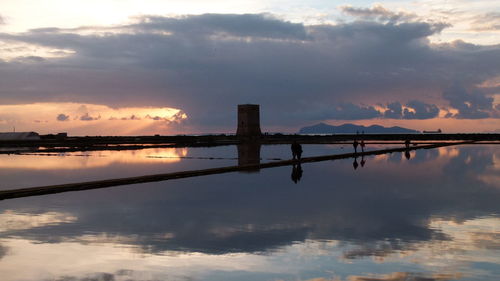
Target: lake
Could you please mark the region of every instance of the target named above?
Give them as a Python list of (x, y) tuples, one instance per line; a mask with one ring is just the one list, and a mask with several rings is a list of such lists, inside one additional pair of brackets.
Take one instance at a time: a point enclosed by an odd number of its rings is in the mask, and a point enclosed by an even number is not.
[[(500, 273), (500, 151), (498, 145), (453, 145), (434, 149), (350, 159), (303, 164), (300, 168), (290, 166), (92, 190), (22, 198), (0, 201), (0, 276), (2, 281), (58, 280), (62, 281), (189, 280), (261, 280), (358, 281), (381, 280), (391, 281), (444, 280), (498, 280)], [(290, 159), (289, 145), (272, 145), (259, 147), (174, 148), (113, 151), (0, 155), (0, 190), (228, 166), (257, 161), (265, 162)], [(351, 152), (352, 145), (304, 145), (304, 157)], [(368, 146), (375, 149), (392, 145)]]

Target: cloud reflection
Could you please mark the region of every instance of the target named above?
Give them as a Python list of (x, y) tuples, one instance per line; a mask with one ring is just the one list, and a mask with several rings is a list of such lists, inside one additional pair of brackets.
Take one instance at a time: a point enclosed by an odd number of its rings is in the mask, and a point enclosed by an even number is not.
[[(477, 177), (494, 166), (494, 146), (461, 146), (447, 150), (419, 151), (409, 160), (395, 162), (388, 158), (369, 158), (371, 164), (358, 171), (352, 171), (351, 159), (310, 164), (299, 186), (290, 181), (290, 167), (263, 170), (257, 174), (229, 174), (121, 188), (71, 193), (7, 201), (3, 207), (12, 210), (29, 207), (50, 211), (56, 206), (66, 213), (78, 214), (78, 222), (23, 229), (12, 232), (18, 239), (2, 239), (2, 244), (10, 249), (18, 249), (19, 256), (7, 254), (0, 264), (0, 270), (16, 264), (37, 272), (38, 265), (31, 264), (29, 253), (37, 252), (45, 260), (65, 258), (79, 265), (70, 269), (58, 263), (46, 265), (47, 276), (74, 276), (75, 280), (95, 277), (97, 267), (117, 280), (121, 280), (116, 272), (125, 272), (137, 280), (187, 278), (209, 280), (233, 280), (245, 277), (251, 280), (307, 280), (313, 278), (335, 278), (342, 280), (397, 280), (404, 277), (408, 280), (450, 280), (454, 277), (473, 276), (481, 280), (490, 280), (498, 271), (499, 259), (496, 254), (500, 223), (498, 201), (500, 191)], [(59, 252), (69, 248), (82, 254), (76, 257)]]
[(113, 151), (101, 151), (57, 154), (59, 153), (41, 154), (5, 155), (0, 155), (0, 168), (7, 169), (40, 170), (65, 170), (86, 169), (110, 166), (114, 164), (137, 164), (160, 163), (173, 163), (178, 162), (187, 155), (187, 148), (163, 148), (161, 149), (149, 149), (135, 150)]
[(0, 213), (0, 233), (8, 233), (13, 231), (26, 230), (42, 227), (52, 226), (64, 223), (72, 223), (77, 221), (77, 217), (74, 216), (68, 213), (52, 212), (47, 212), (38, 214), (24, 213), (19, 213), (12, 210), (6, 210), (2, 213)]

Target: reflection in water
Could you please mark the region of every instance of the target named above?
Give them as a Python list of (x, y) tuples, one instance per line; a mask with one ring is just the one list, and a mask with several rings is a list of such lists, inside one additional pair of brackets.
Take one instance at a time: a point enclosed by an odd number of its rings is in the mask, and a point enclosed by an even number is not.
[(291, 188), (289, 167), (262, 170), (260, 174), (229, 174), (133, 186), (2, 201), (0, 223), (13, 222), (0, 233), (0, 270), (3, 280), (233, 280), (416, 280), (494, 280), (500, 273), (499, 241), (500, 229), (500, 190), (495, 184), (483, 179), (498, 174), (499, 150), (494, 146), (461, 146), (445, 151), (417, 151), (410, 161), (405, 161), (402, 154), (371, 157), (371, 165), (365, 166), (362, 173), (352, 173), (350, 159), (308, 164), (307, 179), (300, 183), (308, 188)]
[[(257, 142), (247, 142), (237, 145), (238, 153), (238, 164), (239, 166), (260, 164), (261, 157), (260, 156), (261, 144)], [(259, 172), (259, 168), (255, 170), (249, 170), (242, 172), (244, 173), (248, 173)]]
[(498, 154), (493, 154), (491, 160), (492, 160), (491, 165), (488, 165), (482, 173), (478, 174), (478, 179), (484, 183), (490, 186), (500, 189), (500, 155)]
[(406, 159), (409, 160), (410, 160), (411, 156), (410, 154), (410, 150), (406, 150), (404, 154)]
[(294, 183), (296, 183), (301, 180), (303, 172), (300, 161), (298, 164), (293, 164), (291, 178)]
[(0, 147), (0, 152), (14, 153), (23, 152), (31, 152), (36, 151), (40, 148), (37, 146), (33, 146), (31, 147)]
[(366, 161), (364, 155), (361, 156), (361, 160), (359, 164), (357, 160), (358, 156), (356, 155), (355, 154), (354, 160), (352, 164), (352, 165), (355, 171), (359, 166), (360, 164), (362, 168), (363, 167), (364, 167), (366, 163)]
[(44, 154), (0, 155), (0, 168), (5, 169), (22, 169), (45, 170), (53, 170), (57, 169), (64, 170), (85, 169), (103, 167), (121, 163), (132, 164), (157, 163), (171, 163), (180, 161), (180, 157), (186, 157), (188, 148), (155, 148), (153, 149), (130, 150), (118, 151), (98, 151), (70, 153), (50, 153)]
[(10, 210), (5, 210), (0, 215), (0, 233), (8, 233), (14, 231), (37, 228), (38, 227), (43, 227), (61, 224), (62, 223), (71, 223), (76, 221), (78, 219), (74, 216), (66, 213), (54, 212), (48, 212), (37, 214), (24, 213), (20, 213)]
[[(460, 274), (446, 273), (442, 274), (438, 273), (434, 274), (412, 273), (406, 272), (394, 272), (387, 274), (381, 274), (366, 276), (349, 276), (349, 281), (419, 281), (423, 280), (428, 281), (441, 281), (456, 280), (463, 276)], [(315, 280), (318, 281), (327, 281), (325, 280)]]

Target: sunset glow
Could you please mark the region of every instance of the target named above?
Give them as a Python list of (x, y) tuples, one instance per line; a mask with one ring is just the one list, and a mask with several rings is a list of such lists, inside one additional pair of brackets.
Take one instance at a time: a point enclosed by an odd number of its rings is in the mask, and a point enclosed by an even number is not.
[[(1, 106), (41, 104), (88, 104), (88, 119), (102, 116), (90, 122), (67, 122), (48, 125), (54, 117), (36, 118), (25, 116), (7, 119), (0, 110), (0, 131), (10, 131), (15, 125), (20, 130), (47, 133), (61, 130), (80, 135), (98, 135), (231, 133), (235, 131), (235, 105), (243, 103), (261, 104), (263, 111), (263, 130), (295, 133), (302, 127), (322, 122), (396, 125), (419, 130), (433, 130), (440, 128), (445, 132), (494, 132), (499, 130), (500, 104), (498, 55), (500, 51), (498, 15), (494, 11), (500, 9), (498, 1), (465, 1), (411, 0), (387, 2), (358, 1), (347, 3), (340, 1), (290, 1), (285, 5), (280, 1), (197, 1), (72, 1), (50, 0), (41, 2), (5, 0), (0, 13), (0, 100)], [(107, 122), (134, 117), (142, 118), (133, 122)], [(151, 122), (157, 116), (170, 123)], [(174, 108), (187, 113), (172, 113)]]
[(48, 133), (67, 132), (73, 135), (99, 135), (103, 134), (110, 135), (168, 134), (176, 133), (174, 127), (188, 118), (186, 114), (180, 110), (172, 108), (136, 107), (112, 108), (104, 105), (71, 103), (35, 103), (33, 104), (9, 105), (0, 105), (0, 128), (4, 131), (29, 131), (33, 130), (42, 133)]
[(140, 281), (163, 280), (221, 281), (245, 280), (264, 281), (497, 281), (500, 271), (500, 13), (500, 0), (69, 0), (0, 0), (0, 281)]

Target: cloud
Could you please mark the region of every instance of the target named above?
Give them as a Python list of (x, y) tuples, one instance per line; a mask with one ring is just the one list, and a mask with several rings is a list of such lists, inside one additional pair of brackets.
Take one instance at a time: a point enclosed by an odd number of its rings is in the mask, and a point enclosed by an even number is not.
[(389, 10), (385, 8), (380, 4), (376, 4), (370, 8), (363, 8), (348, 6), (341, 6), (340, 10), (344, 13), (359, 19), (366, 20), (374, 20), (382, 22), (389, 22), (393, 23), (402, 22), (407, 22), (412, 20), (417, 19), (417, 15), (412, 13), (402, 12), (394, 12)]
[(281, 39), (296, 39), (305, 40), (307, 37), (306, 30), (303, 24), (290, 22), (281, 20), (269, 14), (205, 14), (196, 16), (171, 17), (149, 16), (138, 17), (139, 23), (128, 26), (133, 29), (139, 29), (145, 31), (169, 31), (178, 34), (188, 33), (206, 36), (215, 35), (242, 37)]
[(80, 116), (79, 120), (84, 121), (92, 121), (101, 119), (101, 116), (100, 115), (96, 117), (90, 116), (89, 113), (85, 113), (84, 115)]
[(186, 117), (187, 117), (185, 113), (181, 111), (178, 112), (168, 118), (167, 117), (157, 116), (146, 115), (145, 118), (150, 119), (156, 121), (164, 121), (170, 123), (179, 123), (186, 119)]
[(494, 97), (487, 96), (484, 91), (478, 88), (474, 88), (467, 90), (463, 85), (455, 84), (443, 92), (443, 97), (449, 102), (452, 107), (458, 110), (457, 114), (451, 116), (455, 118), (464, 119), (479, 119), (493, 117), (498, 115), (498, 105), (493, 105)]
[(38, 56), (20, 56), (15, 59), (17, 62), (24, 63), (40, 63), (46, 61), (46, 59), (42, 57)]
[[(117, 280), (115, 276), (115, 274), (102, 272), (98, 272), (98, 273), (85, 274), (85, 276), (84, 277), (76, 276), (61, 276), (57, 278), (57, 280), (62, 281), (113, 281)], [(123, 272), (127, 272), (125, 271), (120, 271)], [(125, 274), (120, 274), (123, 275)], [(123, 276), (118, 276), (121, 277)]]
[[(159, 106), (180, 108), (190, 116), (190, 124), (209, 132), (211, 126), (233, 128), (236, 116), (234, 107), (241, 103), (256, 103), (261, 105), (263, 123), (284, 126), (296, 125), (309, 116), (372, 118), (398, 113), (378, 113), (371, 105), (418, 100), (430, 106), (412, 104), (416, 107), (406, 113), (406, 118), (422, 118), (435, 115), (435, 106), (450, 104), (441, 92), (456, 80), (469, 88), (500, 74), (500, 68), (495, 59), (500, 56), (500, 45), (484, 46), (457, 42), (446, 44), (431, 44), (428, 38), (446, 28), (446, 24), (425, 22), (400, 16), (391, 21), (390, 11), (372, 8), (364, 12), (389, 17), (386, 22), (369, 21), (345, 23), (334, 25), (308, 25), (293, 23), (268, 15), (228, 15), (212, 14), (177, 17), (139, 17), (132, 23), (110, 27), (88, 27), (76, 29), (44, 28), (16, 34), (0, 33), (0, 39), (67, 51), (66, 57), (48, 58), (42, 65), (13, 62), (0, 64), (0, 101), (4, 104), (65, 99), (78, 102), (104, 104), (115, 107), (134, 106)], [(21, 77), (17, 74), (21, 71), (26, 74)]]
[(402, 117), (403, 111), (402, 104), (399, 102), (395, 102), (387, 104), (387, 110), (384, 111), (384, 117), (386, 118), (399, 119)]
[(70, 116), (68, 115), (62, 114), (62, 113), (60, 114), (56, 117), (57, 121), (69, 121)]
[(0, 245), (0, 260), (5, 256), (6, 256), (9, 251), (10, 250), (6, 247), (2, 245)]
[(392, 273), (374, 276), (349, 276), (348, 280), (351, 281), (420, 281), (424, 280), (429, 281), (441, 281), (456, 280), (461, 279), (462, 275), (458, 273), (454, 274), (447, 273), (429, 274), (418, 273), (406, 272), (394, 272)]
[(472, 22), (471, 25), (471, 29), (475, 31), (499, 31), (500, 29), (500, 12), (490, 12), (492, 13), (487, 13), (482, 15), (478, 15)]
[(439, 109), (436, 105), (423, 103), (423, 102), (415, 100), (413, 100), (406, 104), (406, 107), (403, 112), (403, 119), (429, 119), (437, 117), (439, 114)]
[[(44, 134), (60, 132), (67, 132), (72, 135), (124, 135), (181, 133), (177, 127), (181, 126), (188, 117), (186, 113), (178, 109), (165, 107), (124, 107), (112, 108), (104, 105), (94, 104), (70, 103), (32, 103), (29, 104), (0, 105), (0, 119), (5, 121), (0, 123), (4, 130), (14, 126), (26, 128), (28, 127), (32, 130)], [(33, 116), (37, 116), (37, 120), (43, 120), (43, 123), (33, 123)], [(159, 121), (147, 117), (148, 115), (159, 117)]]
[[(63, 223), (68, 216), (56, 216), (58, 222), (10, 231), (10, 235), (27, 238), (40, 243), (72, 242), (97, 245), (107, 243), (112, 247), (132, 245), (136, 255), (139, 248), (148, 253), (164, 254), (169, 251), (223, 254), (241, 252), (250, 253), (281, 252), (284, 246), (310, 241), (338, 241), (341, 247), (329, 252), (336, 258), (343, 252), (345, 258), (358, 259), (371, 256), (392, 258), (399, 261), (403, 254), (406, 261), (416, 259), (431, 264), (444, 261), (443, 256), (433, 254), (438, 250), (447, 253), (465, 249), (472, 253), (484, 253), (486, 245), (468, 243), (467, 235), (493, 233), (499, 222), (499, 218), (491, 218), (484, 224), (473, 227), (459, 222), (469, 222), (473, 225), (477, 218), (498, 212), (500, 192), (477, 176), (491, 170), (497, 157), (495, 148), (483, 146), (473, 149), (461, 147), (419, 151), (415, 157), (428, 160), (421, 162), (407, 162), (411, 169), (385, 158), (367, 159), (370, 166), (361, 180), (353, 177), (350, 162), (340, 163), (333, 170), (330, 164), (318, 165), (317, 170), (306, 170), (316, 181), (303, 184), (317, 187), (317, 192), (302, 188), (284, 198), (282, 193), (290, 189), (283, 181), (288, 175), (274, 169), (268, 170), (271, 176), (255, 181), (242, 181), (240, 176), (226, 177), (224, 186), (217, 178), (211, 177), (172, 182), (173, 189), (161, 189), (162, 183), (151, 186), (159, 189), (151, 196), (131, 196), (127, 193), (104, 192), (93, 209), (82, 209), (86, 202), (80, 194), (66, 197), (64, 214), (78, 213), (78, 223)], [(12, 204), (19, 210), (30, 208), (43, 211), (53, 199), (49, 196), (36, 201)], [(455, 235), (436, 224), (436, 214), (440, 215), (438, 221), (454, 224)], [(81, 227), (83, 222), (89, 231), (110, 235), (82, 236)], [(151, 171), (151, 165), (136, 165), (136, 173)], [(330, 182), (335, 178), (335, 189), (328, 184), (317, 185), (316, 182)], [(128, 205), (129, 216), (116, 206)], [(176, 211), (179, 215), (166, 218), (164, 214)], [(192, 163), (180, 162), (178, 167), (191, 167)], [(388, 177), (393, 184), (388, 185), (386, 181), (374, 180)], [(466, 242), (458, 246), (454, 242), (459, 238)], [(428, 184), (423, 185), (419, 178), (427, 178)], [(429, 160), (436, 165), (428, 169)], [(383, 157), (403, 156), (398, 153)], [(200, 184), (211, 188), (199, 189)], [(35, 219), (40, 214), (32, 214)], [(320, 247), (323, 254), (326, 248)]]
[(0, 17), (0, 25), (4, 25), (5, 24), (5, 20), (2, 16), (1, 14)]
[(379, 118), (400, 119), (431, 119), (436, 117), (439, 115), (440, 109), (435, 104), (428, 104), (417, 100), (413, 100), (403, 105), (399, 102), (393, 102), (386, 105), (386, 109), (379, 109), (369, 105), (358, 105), (351, 103), (346, 103), (340, 104), (330, 109), (325, 111), (323, 115), (316, 117), (330, 119), (355, 120)]
[(380, 117), (381, 113), (372, 106), (357, 105), (352, 103), (343, 103), (331, 108), (327, 117), (325, 118), (332, 119), (351, 120), (366, 119), (370, 119)]
[[(120, 120), (140, 120), (143, 119), (139, 117), (134, 114), (132, 114), (132, 115), (120, 118)], [(116, 119), (109, 119), (112, 120), (118, 120)], [(111, 118), (113, 118), (112, 116)]]

